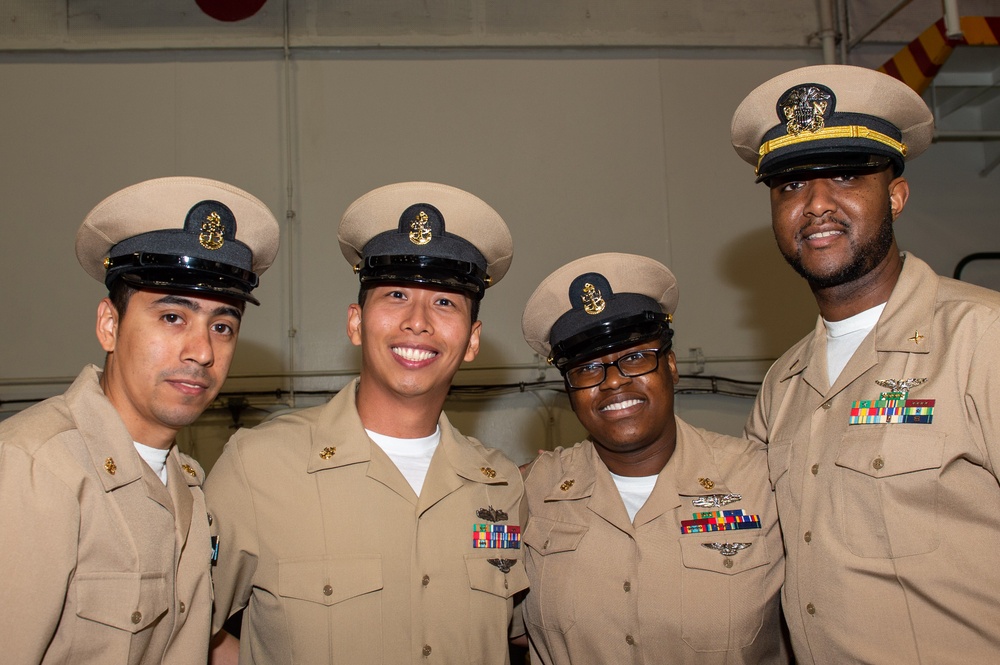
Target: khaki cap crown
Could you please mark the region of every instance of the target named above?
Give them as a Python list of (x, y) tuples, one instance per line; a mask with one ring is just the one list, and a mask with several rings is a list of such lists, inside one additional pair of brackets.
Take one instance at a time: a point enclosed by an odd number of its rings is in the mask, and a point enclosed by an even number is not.
[(118, 191), (97, 204), (84, 219), (76, 238), (76, 254), (81, 265), (89, 275), (109, 286), (119, 277), (136, 288), (210, 292), (259, 304), (249, 293), (257, 285), (259, 277), (274, 261), (279, 245), (279, 225), (266, 204), (245, 191), (229, 184), (201, 177), (178, 176), (147, 180)]

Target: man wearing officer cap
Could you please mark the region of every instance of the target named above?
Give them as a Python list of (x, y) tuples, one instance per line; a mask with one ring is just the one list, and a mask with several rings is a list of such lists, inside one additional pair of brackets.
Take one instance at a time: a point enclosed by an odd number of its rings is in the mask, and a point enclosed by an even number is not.
[(479, 348), (481, 327), (476, 311), (486, 289), (504, 276), (512, 258), (511, 236), (498, 212), (472, 194), (441, 184), (408, 181), (379, 188), (357, 199), (345, 212), (338, 231), (342, 252), (361, 279), (360, 295), (347, 312), (347, 336), (361, 351), (361, 375), (325, 405), (278, 418), (233, 436), (205, 487), (221, 546), (214, 577), (216, 598), (215, 628), (244, 606), (238, 660), (247, 663), (508, 663), (507, 638), (514, 594), (528, 586), (519, 548), (523, 483), (517, 468), (502, 454), (458, 433), (441, 410), (460, 363), (474, 360)]
[(750, 439), (767, 444), (771, 482), (775, 490), (788, 555), (783, 605), (798, 662), (935, 663), (992, 661), (1000, 649), (1000, 606), (991, 590), (1000, 587), (1000, 492), (996, 467), (1000, 450), (1000, 293), (937, 276), (925, 262), (897, 248), (892, 226), (907, 202), (910, 187), (901, 175), (906, 161), (922, 153), (932, 139), (933, 116), (918, 94), (890, 76), (857, 67), (829, 65), (803, 68), (778, 76), (752, 91), (733, 115), (732, 144), (770, 190), (772, 224), (779, 250), (812, 289), (821, 313), (814, 330), (779, 359), (769, 371), (745, 430)]
[(526, 305), (522, 322), (526, 342), (561, 371), (572, 408), (590, 436), (575, 446), (542, 453), (533, 464), (524, 484), (529, 516), (523, 540), (530, 590), (523, 604), (533, 664), (556, 665), (639, 662), (772, 664), (789, 662), (783, 638), (778, 596), (783, 577), (782, 543), (762, 445), (693, 427), (674, 415), (674, 387), (678, 380), (670, 323), (678, 301), (677, 282), (669, 269), (651, 258), (607, 252), (579, 259), (555, 271), (540, 284)]
[(195, 663), (207, 660), (212, 594), (209, 568), (212, 552), (200, 466), (172, 445), (177, 431), (193, 422), (215, 398), (226, 377), (236, 343), (245, 302), (258, 302), (250, 293), (277, 253), (279, 225), (265, 205), (248, 193), (223, 183), (192, 176), (149, 180), (119, 191), (96, 206), (86, 217), (77, 235), (77, 256), (87, 273), (106, 284), (110, 294), (98, 304), (96, 334), (106, 356), (103, 370), (88, 365), (68, 390), (0, 423), (0, 566), (8, 573), (0, 587), (0, 629), (4, 663)]

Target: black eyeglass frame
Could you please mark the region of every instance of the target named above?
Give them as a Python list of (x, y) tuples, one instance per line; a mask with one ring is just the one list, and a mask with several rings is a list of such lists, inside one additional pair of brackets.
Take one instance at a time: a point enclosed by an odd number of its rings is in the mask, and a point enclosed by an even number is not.
[[(606, 363), (598, 361), (591, 361), (582, 363), (566, 370), (563, 376), (568, 389), (579, 390), (591, 388), (601, 385), (607, 378), (607, 372), (610, 367), (615, 367), (621, 376), (629, 378), (634, 378), (654, 372), (659, 368), (659, 358), (673, 346), (669, 344), (663, 347), (643, 349), (629, 352), (623, 355), (614, 361)], [(653, 351), (655, 361), (652, 368), (636, 373), (631, 373), (623, 369), (619, 363), (623, 360), (632, 356), (645, 354)], [(602, 372), (600, 380), (583, 385), (574, 385), (570, 377), (574, 370), (587, 366), (595, 366), (602, 365)]]

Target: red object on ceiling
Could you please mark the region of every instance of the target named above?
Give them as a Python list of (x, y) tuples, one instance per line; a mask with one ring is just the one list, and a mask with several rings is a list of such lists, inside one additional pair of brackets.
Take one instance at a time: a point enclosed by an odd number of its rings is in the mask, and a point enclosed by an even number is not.
[(267, 0), (196, 0), (196, 4), (209, 16), (220, 21), (231, 22), (243, 20), (252, 16), (260, 10)]

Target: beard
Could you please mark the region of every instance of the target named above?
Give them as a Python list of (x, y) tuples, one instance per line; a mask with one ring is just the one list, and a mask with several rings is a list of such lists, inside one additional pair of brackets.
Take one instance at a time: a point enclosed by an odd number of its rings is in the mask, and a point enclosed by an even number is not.
[(826, 274), (814, 273), (804, 266), (798, 254), (782, 253), (787, 263), (802, 277), (806, 280), (812, 290), (830, 288), (853, 282), (874, 270), (890, 251), (894, 241), (893, 225), (891, 203), (887, 202), (886, 211), (876, 234), (858, 245), (851, 241), (852, 259), (835, 272)]

